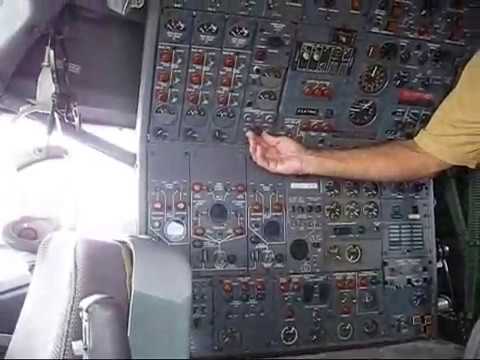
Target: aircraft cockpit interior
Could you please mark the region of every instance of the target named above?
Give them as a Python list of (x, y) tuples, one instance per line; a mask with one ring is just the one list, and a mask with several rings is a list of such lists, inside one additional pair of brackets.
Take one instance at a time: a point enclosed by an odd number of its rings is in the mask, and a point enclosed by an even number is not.
[[(480, 239), (480, 170), (458, 166), (424, 177), (399, 181), (373, 176), (320, 176), (300, 171), (271, 171), (257, 142), (271, 146), (279, 139), (306, 154), (344, 154), (411, 142), (430, 125), (453, 95), (480, 47), (480, 0), (0, 0), (0, 358), (88, 359), (103, 358), (310, 358), (419, 358), (471, 359), (480, 357)], [(473, 101), (462, 101), (455, 111), (472, 114)], [(394, 156), (383, 168), (398, 169), (405, 165)], [(472, 124), (472, 147), (480, 141)], [(461, 126), (451, 120), (450, 129)]]

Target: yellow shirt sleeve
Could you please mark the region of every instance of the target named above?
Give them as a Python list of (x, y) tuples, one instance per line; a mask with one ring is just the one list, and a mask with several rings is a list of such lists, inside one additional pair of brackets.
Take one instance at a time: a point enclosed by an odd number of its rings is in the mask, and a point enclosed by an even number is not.
[(477, 52), (464, 69), (457, 85), (441, 104), (424, 130), (417, 135), (414, 140), (420, 148), (441, 160), (454, 165), (465, 166), (476, 168), (480, 162), (480, 52)]

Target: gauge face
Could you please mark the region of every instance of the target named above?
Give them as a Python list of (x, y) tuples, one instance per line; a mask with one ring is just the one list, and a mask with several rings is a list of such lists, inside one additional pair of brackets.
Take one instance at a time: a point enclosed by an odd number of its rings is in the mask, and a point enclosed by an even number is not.
[(371, 123), (375, 120), (377, 112), (376, 104), (373, 100), (365, 99), (359, 99), (352, 104), (349, 110), (349, 119), (354, 125), (359, 126), (365, 126)]
[(213, 23), (204, 23), (198, 26), (198, 31), (200, 34), (207, 35), (215, 35), (218, 33), (219, 29), (218, 25), (217, 25)]
[(337, 202), (335, 201), (325, 206), (325, 214), (331, 221), (336, 220), (339, 218), (340, 218), (342, 211), (341, 205)]
[(371, 201), (364, 205), (363, 210), (363, 214), (367, 217), (371, 219), (378, 218), (379, 214), (379, 207), (377, 203), (373, 201)]
[(361, 212), (361, 208), (358, 202), (354, 201), (351, 201), (345, 205), (345, 215), (350, 219), (356, 219), (360, 216)]
[(346, 195), (349, 197), (358, 197), (358, 196), (360, 192), (360, 186), (357, 182), (353, 181), (346, 181), (344, 186)]
[(372, 182), (366, 182), (363, 187), (363, 191), (367, 197), (372, 198), (378, 195), (379, 191), (379, 188), (377, 184)]
[(165, 235), (170, 242), (178, 242), (182, 241), (185, 237), (186, 233), (186, 229), (185, 225), (181, 220), (173, 219), (166, 223), (164, 230)]
[(325, 185), (325, 191), (329, 197), (334, 197), (340, 194), (341, 190), (341, 184), (333, 180), (329, 180)]
[(360, 246), (354, 244), (348, 246), (345, 251), (345, 255), (346, 259), (349, 263), (354, 264), (358, 263), (361, 259), (362, 255), (362, 250)]
[(388, 79), (387, 73), (385, 68), (381, 65), (377, 64), (369, 65), (366, 70), (360, 75), (359, 84), (360, 88), (364, 93), (371, 94), (377, 93), (383, 89), (387, 83)]
[(229, 31), (230, 36), (237, 38), (245, 39), (249, 37), (250, 36), (250, 32), (246, 26), (236, 25)]
[(345, 341), (350, 339), (353, 335), (354, 330), (352, 324), (348, 322), (341, 322), (337, 327), (337, 335), (339, 339)]
[(165, 28), (169, 31), (174, 32), (181, 33), (185, 31), (186, 27), (185, 23), (181, 20), (176, 18), (170, 18), (166, 24), (165, 23)]

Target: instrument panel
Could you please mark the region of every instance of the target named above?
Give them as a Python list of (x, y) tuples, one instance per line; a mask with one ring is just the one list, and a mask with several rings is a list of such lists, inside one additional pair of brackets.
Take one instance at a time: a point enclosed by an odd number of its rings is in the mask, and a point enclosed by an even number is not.
[(147, 129), (147, 208), (145, 221), (149, 235), (179, 252), (190, 261), (193, 274), (191, 357), (298, 353), (432, 337), (436, 330), (436, 274), (433, 184), (429, 179), (408, 183), (378, 183), (311, 177), (288, 177), (271, 174), (257, 167), (249, 156), (244, 132), (251, 130), (289, 136), (312, 148), (351, 148), (396, 139), (411, 139), (427, 122), (455, 82), (459, 69), (469, 58), (468, 33), (462, 19), (470, 7), (467, 1), (255, 0), (225, 1), (217, 0), (164, 0), (158, 12), (158, 37), (155, 44), (156, 56), (150, 113)]

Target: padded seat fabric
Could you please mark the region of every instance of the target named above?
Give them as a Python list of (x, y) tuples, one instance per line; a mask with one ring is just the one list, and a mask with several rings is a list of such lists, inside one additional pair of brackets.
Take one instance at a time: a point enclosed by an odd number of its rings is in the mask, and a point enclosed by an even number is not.
[(129, 279), (126, 269), (131, 268), (131, 264), (125, 264), (125, 248), (119, 243), (78, 238), (74, 233), (60, 232), (54, 234), (43, 242), (39, 249), (36, 266), (28, 294), (7, 353), (7, 359), (26, 358), (41, 358), (45, 359), (74, 358), (71, 342), (82, 339), (81, 321), (79, 314), (79, 301), (93, 294), (103, 294), (113, 297), (120, 305), (127, 321), (128, 317), (129, 301), (128, 283)]

